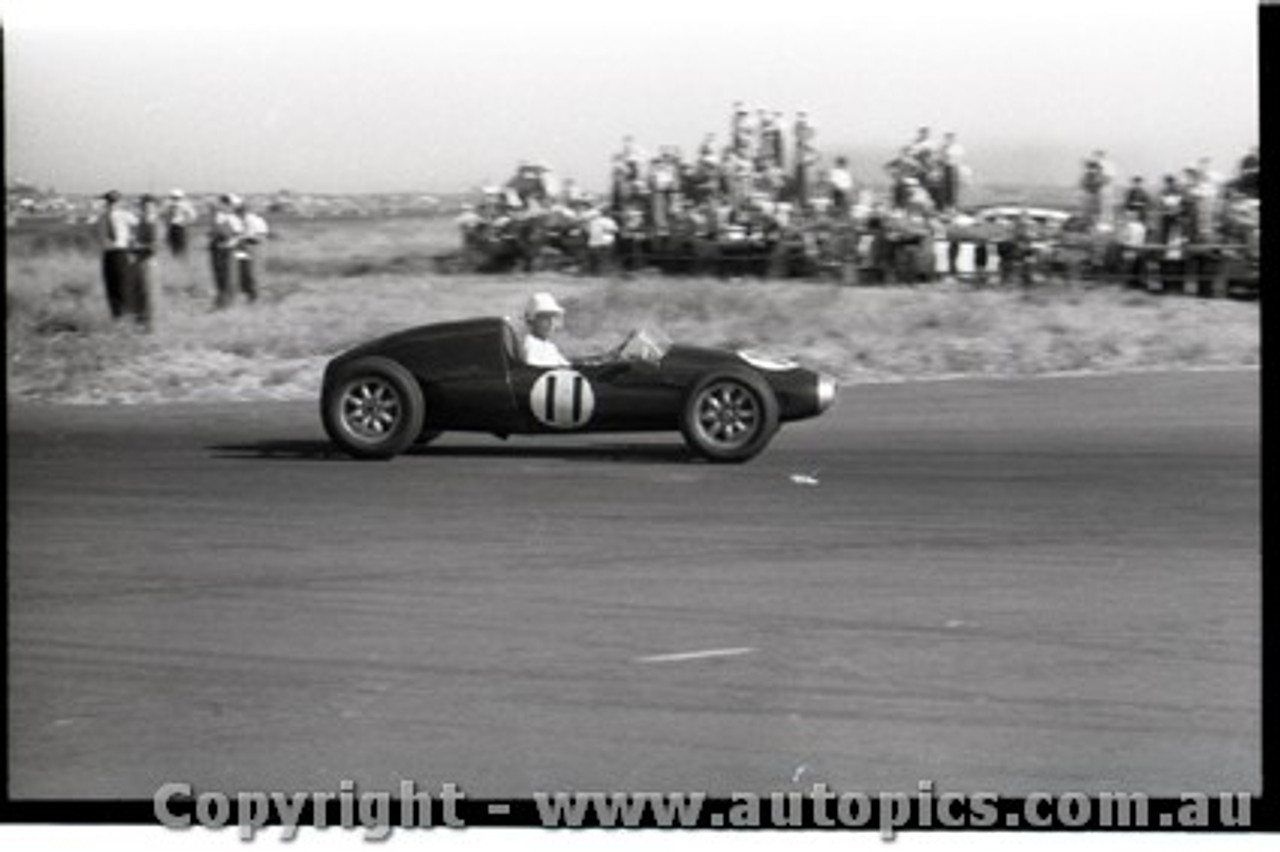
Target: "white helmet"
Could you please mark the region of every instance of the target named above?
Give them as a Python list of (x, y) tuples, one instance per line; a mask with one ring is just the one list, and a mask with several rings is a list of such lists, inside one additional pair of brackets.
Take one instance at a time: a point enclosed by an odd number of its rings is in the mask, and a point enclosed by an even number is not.
[(551, 294), (546, 292), (538, 292), (530, 296), (525, 308), (525, 318), (532, 318), (541, 314), (551, 314), (564, 315), (564, 309), (559, 305)]

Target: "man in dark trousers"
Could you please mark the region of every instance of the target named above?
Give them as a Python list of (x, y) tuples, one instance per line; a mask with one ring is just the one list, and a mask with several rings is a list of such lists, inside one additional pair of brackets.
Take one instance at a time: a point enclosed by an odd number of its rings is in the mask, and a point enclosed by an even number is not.
[(187, 198), (181, 189), (173, 189), (163, 210), (163, 217), (165, 224), (165, 240), (173, 257), (185, 257), (189, 241), (189, 230), (196, 222), (198, 214), (194, 206)]
[(1153, 201), (1145, 187), (1142, 176), (1134, 176), (1124, 199), (1124, 211), (1136, 214), (1137, 219), (1145, 226), (1149, 225), (1148, 215)]
[(112, 189), (102, 196), (105, 206), (96, 223), (96, 231), (102, 251), (102, 272), (106, 297), (111, 316), (116, 319), (123, 317), (128, 309), (128, 295), (130, 268), (130, 250), (138, 220), (135, 214), (120, 205), (120, 193)]
[(214, 310), (219, 310), (229, 306), (233, 297), (233, 282), (236, 276), (235, 251), (243, 231), (243, 225), (234, 208), (240, 204), (239, 197), (229, 194), (219, 196), (218, 202), (210, 217), (209, 244), (215, 288)]
[(139, 201), (139, 213), (131, 249), (132, 259), (127, 289), (126, 307), (142, 329), (150, 331), (152, 325), (154, 296), (157, 286), (157, 253), (164, 225), (155, 198), (149, 194), (143, 194)]

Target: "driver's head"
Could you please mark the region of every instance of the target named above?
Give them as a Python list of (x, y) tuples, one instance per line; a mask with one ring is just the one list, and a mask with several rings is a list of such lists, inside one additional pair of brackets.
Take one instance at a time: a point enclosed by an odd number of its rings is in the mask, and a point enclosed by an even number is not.
[(564, 309), (559, 305), (551, 294), (546, 292), (537, 292), (530, 297), (525, 307), (525, 320), (532, 334), (541, 339), (547, 340), (564, 314)]

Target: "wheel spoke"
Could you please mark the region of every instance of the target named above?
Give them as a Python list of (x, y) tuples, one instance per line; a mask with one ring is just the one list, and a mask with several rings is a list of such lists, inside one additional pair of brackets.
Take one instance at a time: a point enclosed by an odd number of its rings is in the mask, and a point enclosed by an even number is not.
[(356, 381), (348, 386), (341, 399), (341, 417), (348, 430), (353, 436), (368, 440), (382, 440), (392, 433), (401, 419), (402, 401), (395, 387), (379, 376)]

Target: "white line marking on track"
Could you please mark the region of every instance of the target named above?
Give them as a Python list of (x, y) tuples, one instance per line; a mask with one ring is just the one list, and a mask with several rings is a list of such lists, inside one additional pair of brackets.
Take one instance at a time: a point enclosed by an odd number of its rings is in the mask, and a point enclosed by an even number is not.
[(757, 649), (747, 647), (712, 649), (686, 652), (662, 654), (635, 658), (637, 663), (676, 662), (715, 657), (735, 656), (752, 653)]

